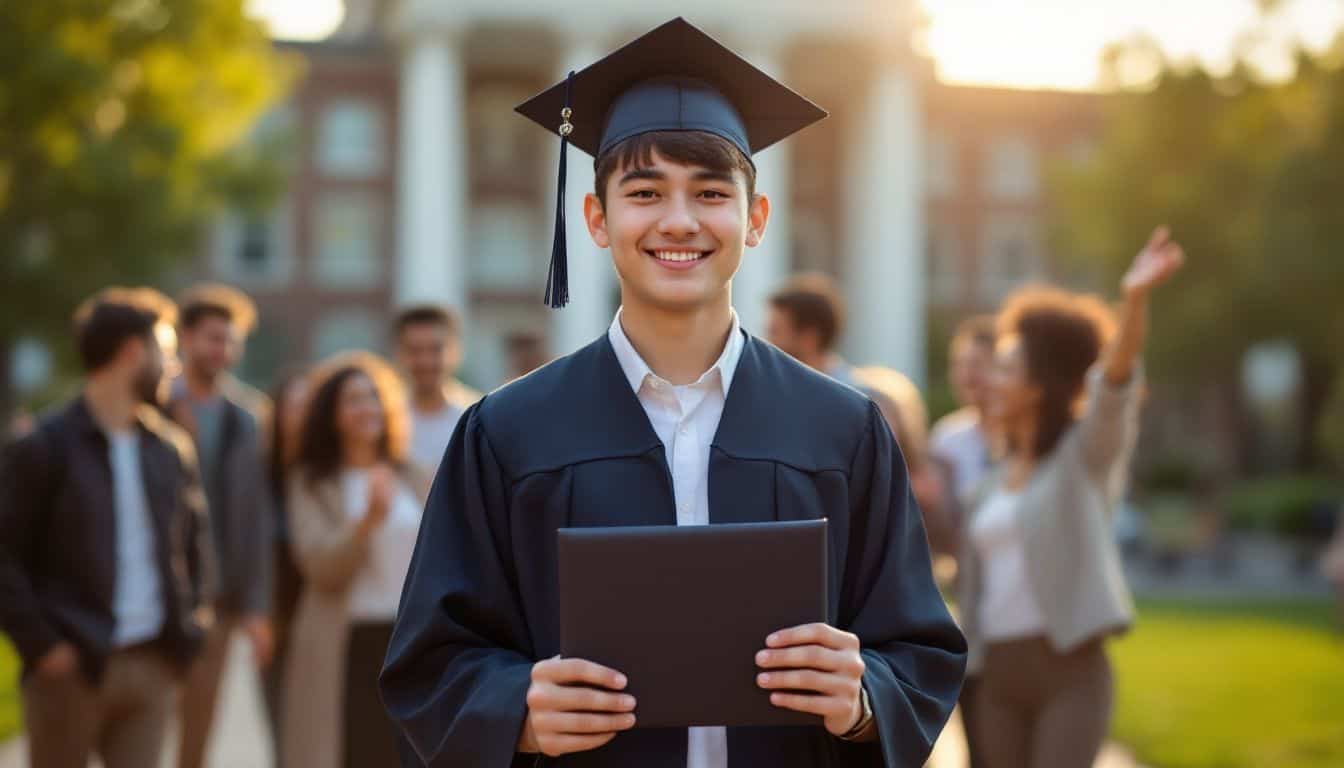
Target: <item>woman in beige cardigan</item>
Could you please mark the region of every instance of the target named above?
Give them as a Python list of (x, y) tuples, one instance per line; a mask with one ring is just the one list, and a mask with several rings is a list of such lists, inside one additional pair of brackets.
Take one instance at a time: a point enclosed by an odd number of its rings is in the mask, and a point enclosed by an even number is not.
[(1158, 229), (1125, 275), (1119, 324), (1101, 300), (1046, 288), (1027, 289), (1009, 298), (998, 319), (995, 367), (991, 377), (990, 421), (1005, 450), (998, 473), (981, 494), (964, 540), (960, 592), (963, 628), (970, 645), (970, 670), (980, 675), (976, 701), (978, 746), (987, 768), (1090, 768), (1107, 732), (1113, 695), (1110, 666), (1103, 647), (1104, 638), (1129, 626), (1133, 610), (1110, 525), (1136, 436), (1142, 376), (1137, 361), (1145, 339), (1148, 293), (1180, 268), (1184, 254), (1164, 229)]
[(407, 414), (395, 375), (388, 365), (372, 355), (358, 353), (335, 358), (315, 372), (288, 495), (290, 542), (305, 583), (294, 621), (291, 649), (286, 665), (281, 754), (286, 768), (329, 768), (395, 765), (398, 761), (395, 731), (377, 694), (377, 682), (415, 540), (429, 482), (406, 462)]

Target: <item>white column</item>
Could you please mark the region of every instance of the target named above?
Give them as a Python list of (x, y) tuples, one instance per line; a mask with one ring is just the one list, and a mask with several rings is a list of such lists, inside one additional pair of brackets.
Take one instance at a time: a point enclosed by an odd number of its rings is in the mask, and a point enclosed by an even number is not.
[(399, 228), (396, 291), (397, 303), (436, 302), (449, 305), (468, 319), (467, 208), (467, 183), (464, 66), (456, 40), (445, 30), (410, 32), (402, 59), (399, 176)]
[(924, 383), (925, 310), (923, 163), (923, 124), (918, 86), (899, 60), (882, 60), (872, 82), (866, 109), (857, 118), (846, 143), (848, 179), (846, 210), (850, 218), (845, 283), (850, 308), (846, 350), (853, 364), (885, 364), (909, 376), (918, 386)]
[[(551, 353), (558, 355), (569, 354), (599, 337), (610, 324), (616, 308), (614, 298), (617, 281), (609, 253), (593, 244), (583, 215), (584, 197), (594, 189), (593, 158), (578, 148), (568, 147), (565, 206), (570, 304), (558, 310), (547, 310), (552, 318)], [(570, 70), (578, 71), (600, 59), (606, 53), (597, 46), (598, 36), (590, 31), (585, 33), (575, 30), (569, 38), (567, 46), (560, 56), (560, 67), (555, 76), (556, 81), (562, 80)], [(545, 218), (551, 231), (554, 213), (550, 207), (554, 202), (554, 192), (548, 190), (555, 185), (559, 141), (556, 137), (547, 176), (548, 189), (544, 197), (548, 205)], [(574, 115), (571, 120), (603, 120), (603, 115)], [(557, 126), (562, 119), (558, 113), (554, 118)]]

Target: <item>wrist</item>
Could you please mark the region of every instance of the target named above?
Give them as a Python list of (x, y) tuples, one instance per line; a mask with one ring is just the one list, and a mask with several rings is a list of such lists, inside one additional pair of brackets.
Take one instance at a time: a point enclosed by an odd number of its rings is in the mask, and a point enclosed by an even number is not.
[(837, 737), (845, 741), (854, 741), (861, 740), (871, 728), (874, 718), (867, 690), (861, 685), (859, 699), (857, 703), (858, 714), (849, 729)]

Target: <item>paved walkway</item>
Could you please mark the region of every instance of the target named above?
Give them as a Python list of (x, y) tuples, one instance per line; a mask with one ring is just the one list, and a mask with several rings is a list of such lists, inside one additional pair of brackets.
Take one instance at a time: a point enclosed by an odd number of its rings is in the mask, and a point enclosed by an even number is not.
[[(270, 736), (263, 717), (263, 705), (256, 677), (252, 674), (250, 654), (245, 639), (240, 636), (234, 642), (224, 684), (217, 725), (211, 743), (207, 765), (211, 768), (271, 768)], [(955, 716), (935, 748), (929, 768), (965, 768), (964, 736), (959, 718)], [(24, 745), (21, 737), (0, 747), (0, 768), (26, 768)], [(1109, 744), (1094, 768), (1140, 768), (1124, 750)], [(165, 755), (161, 768), (172, 768), (174, 755)]]

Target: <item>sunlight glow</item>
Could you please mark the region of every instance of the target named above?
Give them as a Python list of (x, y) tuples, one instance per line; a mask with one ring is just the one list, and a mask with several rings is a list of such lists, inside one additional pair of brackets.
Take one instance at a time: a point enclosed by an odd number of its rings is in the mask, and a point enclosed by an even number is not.
[(330, 35), (340, 24), (344, 16), (344, 5), (342, 0), (247, 0), (247, 14), (265, 21), (273, 37), (285, 40), (317, 40)]

